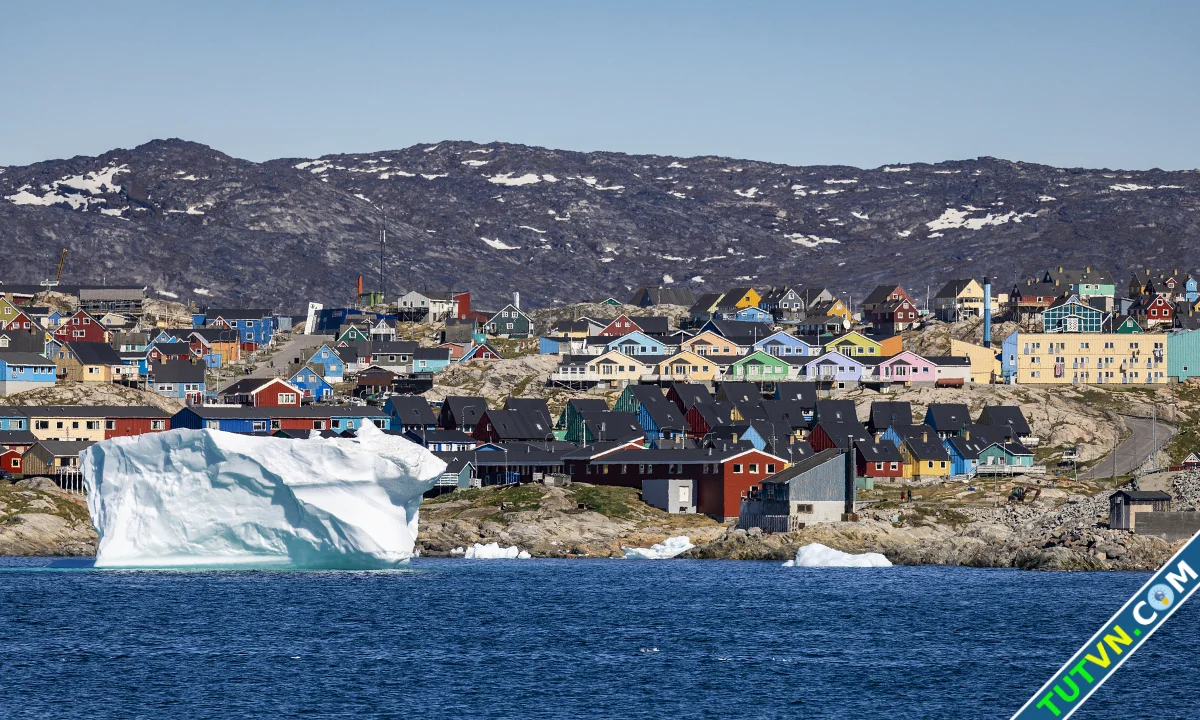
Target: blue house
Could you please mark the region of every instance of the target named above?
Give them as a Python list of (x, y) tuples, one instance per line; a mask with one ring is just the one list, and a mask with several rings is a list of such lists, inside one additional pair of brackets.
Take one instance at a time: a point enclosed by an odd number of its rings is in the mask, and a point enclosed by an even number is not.
[(333, 396), (333, 385), (322, 374), (322, 366), (310, 364), (301, 368), (287, 380), (302, 391), (305, 398), (316, 400), (326, 400)]
[(1017, 357), (1019, 337), (1019, 333), (1015, 331), (1002, 341), (1001, 364), (1001, 373), (1005, 382), (1011, 382), (1017, 373)]
[(1034, 457), (1032, 452), (1021, 444), (1014, 442), (993, 442), (979, 452), (979, 466), (988, 466), (1032, 467)]
[(755, 306), (739, 309), (733, 316), (734, 321), (742, 322), (765, 323), (770, 323), (774, 321), (773, 314)]
[(628, 385), (614, 404), (613, 413), (633, 413), (644, 433), (646, 442), (655, 446), (659, 440), (680, 438), (686, 434), (690, 428), (684, 414), (675, 403), (667, 399), (663, 394), (660, 387), (652, 385)]
[(650, 337), (639, 331), (635, 331), (621, 337), (614, 339), (606, 345), (606, 351), (617, 350), (630, 357), (641, 355), (665, 355), (666, 351), (663, 343)]
[(0, 406), (0, 431), (9, 431), (26, 430), (30, 428), (28, 415), (24, 409), (12, 406)]
[(243, 348), (254, 351), (258, 346), (270, 344), (275, 330), (275, 319), (269, 311), (257, 309), (207, 309), (203, 312), (193, 314), (193, 327), (228, 327), (238, 332)]
[(184, 408), (171, 417), (171, 428), (210, 429), (239, 433), (269, 434), (279, 430), (357, 430), (363, 422), (370, 422), (381, 429), (391, 429), (391, 419), (378, 408), (305, 406), (301, 407), (287, 407), (209, 406), (197, 405)]
[(1200, 299), (1200, 289), (1196, 278), (1190, 274), (1187, 277), (1185, 284), (1185, 296), (1188, 301), (1193, 303)]
[(148, 367), (147, 389), (166, 397), (185, 399), (192, 402), (202, 402), (206, 390), (205, 379), (206, 366), (202, 363), (176, 359), (151, 363)]
[(418, 347), (413, 353), (413, 373), (436, 373), (450, 366), (450, 349), (437, 347), (431, 348)]
[(320, 365), (323, 369), (322, 376), (331, 383), (341, 382), (344, 375), (344, 364), (335, 350), (328, 345), (322, 345), (305, 361), (305, 365)]
[(55, 363), (40, 355), (30, 352), (2, 352), (0, 356), (0, 395), (5, 396), (27, 390), (54, 386), (57, 377)]
[(943, 444), (949, 454), (951, 463), (950, 472), (951, 476), (961, 476), (970, 477), (976, 474), (979, 461), (979, 454), (988, 443), (984, 440), (976, 438), (968, 438), (961, 435), (944, 440)]
[(777, 357), (800, 356), (814, 356), (822, 354), (823, 346), (813, 338), (811, 343), (802, 338), (787, 333), (782, 330), (753, 344), (753, 348)]

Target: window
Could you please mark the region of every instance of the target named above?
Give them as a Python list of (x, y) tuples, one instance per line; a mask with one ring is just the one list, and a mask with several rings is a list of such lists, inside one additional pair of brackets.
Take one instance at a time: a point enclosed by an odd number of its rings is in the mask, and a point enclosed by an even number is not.
[(770, 474), (774, 474), (776, 471), (776, 465), (773, 463), (766, 463), (766, 473)]
[(313, 429), (318, 430), (322, 430), (326, 429), (326, 422), (323, 420), (313, 420)]
[(739, 463), (735, 463), (733, 466), (733, 472), (739, 474), (743, 472), (743, 466)]
[(71, 425), (72, 429), (78, 429), (79, 427), (79, 422), (77, 421), (72, 421)]
[(890, 470), (897, 470), (898, 468), (898, 463), (893, 461), (894, 462), (890, 462)]
[(884, 463), (882, 462), (875, 462), (875, 469), (878, 471), (882, 471), (884, 468)]
[(296, 404), (297, 400), (297, 393), (279, 393), (277, 396), (277, 402), (286, 405)]
[(932, 461), (928, 461), (928, 468), (933, 468), (934, 466), (934, 462)]
[(255, 432), (265, 432), (267, 429), (267, 421), (252, 421), (252, 430)]
[(162, 419), (152, 419), (151, 422), (151, 430), (166, 430), (166, 420)]
[(85, 425), (86, 429), (91, 430), (96, 430), (100, 429), (100, 421), (96, 420), (89, 420), (91, 421), (86, 421)]
[(49, 421), (43, 420), (35, 420), (34, 425), (35, 429), (42, 430), (49, 429)]
[(796, 504), (796, 514), (813, 514), (813, 504)]
[(748, 472), (753, 474), (758, 472), (758, 464), (756, 463), (753, 463), (749, 464), (749, 468)]

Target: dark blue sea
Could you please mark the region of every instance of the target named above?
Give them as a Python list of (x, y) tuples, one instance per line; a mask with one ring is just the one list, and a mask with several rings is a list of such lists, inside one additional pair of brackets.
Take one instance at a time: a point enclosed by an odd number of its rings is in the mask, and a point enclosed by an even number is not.
[[(414, 561), (410, 570), (368, 573), (95, 571), (43, 560), (0, 560), (0, 714), (7, 717), (172, 718), (305, 717), (506, 718), (1008, 718), (1148, 577), (1133, 573), (1053, 573), (955, 568), (791, 569), (772, 563), (700, 561)], [(1200, 718), (1199, 603), (1183, 607), (1074, 718)]]

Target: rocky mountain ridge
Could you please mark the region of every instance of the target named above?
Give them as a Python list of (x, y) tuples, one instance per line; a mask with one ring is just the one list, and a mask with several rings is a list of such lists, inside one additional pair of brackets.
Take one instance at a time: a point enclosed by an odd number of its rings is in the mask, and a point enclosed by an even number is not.
[(0, 245), (8, 261), (6, 283), (36, 283), (53, 272), (60, 246), (69, 250), (65, 283), (145, 283), (153, 294), (203, 304), (257, 306), (298, 313), (308, 299), (336, 305), (350, 301), (358, 274), (369, 288), (378, 285), (380, 228), (387, 229), (385, 285), (390, 296), (404, 289), (471, 288), (483, 306), (495, 307), (516, 290), (528, 307), (612, 295), (624, 300), (637, 286), (663, 284), (715, 291), (733, 285), (827, 285), (859, 296), (884, 279), (903, 282), (920, 298), (953, 277), (991, 275), (1003, 286), (1052, 265), (1106, 267), (1123, 280), (1134, 266), (1191, 268), (1200, 230), (1200, 175), (1194, 172), (1065, 169), (989, 158), (864, 169), (842, 166), (801, 167), (715, 157), (682, 158), (602, 152), (570, 152), (503, 143), (443, 142), (391, 151), (254, 162), (232, 158), (202, 144), (160, 139), (128, 150), (0, 169)]

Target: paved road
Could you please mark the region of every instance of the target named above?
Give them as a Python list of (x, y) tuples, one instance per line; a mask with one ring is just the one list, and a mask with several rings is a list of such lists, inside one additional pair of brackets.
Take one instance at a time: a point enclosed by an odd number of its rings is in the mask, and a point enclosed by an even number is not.
[(290, 338), (281, 344), (270, 358), (254, 369), (249, 374), (243, 375), (239, 374), (234, 380), (225, 383), (226, 387), (241, 379), (252, 378), (266, 378), (284, 375), (289, 363), (301, 355), (303, 350), (319, 347), (322, 343), (332, 343), (332, 337), (325, 335), (315, 335), (293, 334)]
[[(1115, 458), (1116, 476), (1128, 475), (1141, 466), (1153, 451), (1166, 445), (1177, 432), (1177, 428), (1161, 421), (1157, 421), (1157, 434), (1154, 430), (1155, 423), (1149, 419), (1124, 416), (1125, 422), (1131, 433), (1117, 448)], [(1090, 477), (1099, 478), (1113, 477), (1114, 457), (1111, 453), (1095, 463), (1089, 474)], [(1158, 448), (1153, 445), (1156, 437)]]

